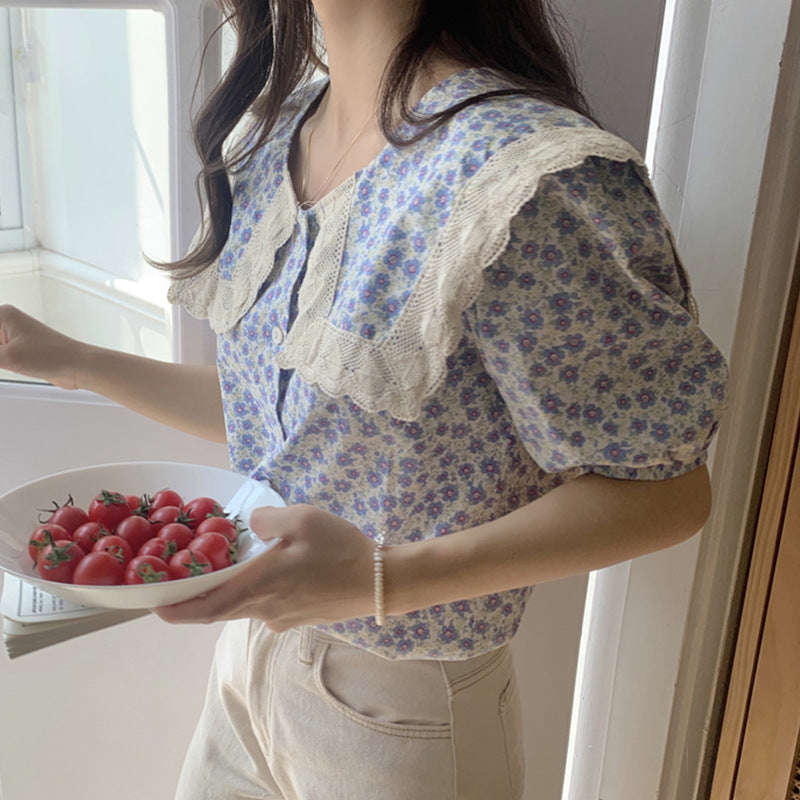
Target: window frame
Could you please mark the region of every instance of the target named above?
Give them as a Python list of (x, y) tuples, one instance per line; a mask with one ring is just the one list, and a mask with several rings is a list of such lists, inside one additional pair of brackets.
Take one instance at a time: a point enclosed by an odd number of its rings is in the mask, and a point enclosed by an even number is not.
[[(207, 94), (220, 77), (221, 61), (218, 47), (211, 48), (200, 75), (201, 56), (207, 39), (219, 22), (219, 14), (214, 3), (207, 0), (63, 0), (0, 0), (0, 9), (25, 8), (152, 10), (164, 15), (167, 43), (167, 66), (169, 177), (170, 192), (169, 205), (170, 228), (169, 257), (176, 259), (186, 252), (201, 219), (195, 188), (195, 178), (201, 166), (192, 141), (192, 110)], [(215, 338), (206, 323), (191, 318), (183, 308), (172, 306), (166, 312), (166, 324), (172, 360), (179, 363), (213, 363), (215, 358)], [(14, 229), (19, 250), (6, 250), (6, 254), (28, 250), (36, 246), (32, 223), (31, 181), (21, 177), (22, 229)], [(23, 151), (26, 138), (20, 135), (20, 116), (16, 113), (18, 156), (20, 163), (29, 155)]]
[(13, 101), (10, 105), (11, 114), (4, 120), (0, 120), (0, 153), (14, 152), (17, 158), (1, 160), (0, 169), (0, 196), (4, 204), (11, 203), (11, 216), (16, 224), (0, 229), (0, 253), (27, 250), (35, 245), (35, 238), (32, 234), (30, 181), (21, 165), (28, 161), (27, 137), (23, 136), (19, 79), (19, 71), (13, 68), (13, 47), (12, 22), (8, 7), (0, 2), (0, 36), (8, 41), (8, 61), (0, 66), (0, 80), (13, 96)]

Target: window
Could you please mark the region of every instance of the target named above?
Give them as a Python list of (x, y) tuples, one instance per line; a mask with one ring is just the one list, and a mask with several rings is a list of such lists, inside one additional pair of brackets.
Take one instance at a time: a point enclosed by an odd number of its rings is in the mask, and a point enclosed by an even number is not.
[(200, 43), (214, 21), (198, 2), (181, 2), (180, 7), (168, 4), (131, 8), (110, 1), (105, 8), (53, 7), (0, 8), (0, 279), (0, 297), (73, 337), (165, 361), (180, 355), (175, 312), (166, 301), (167, 276), (148, 265), (143, 255), (167, 260), (182, 254), (195, 226), (198, 212), (192, 183), (197, 164), (192, 162), (188, 105), (198, 67)]
[(15, 102), (13, 49), (11, 39), (10, 12), (6, 9), (0, 9), (0, 152), (2, 156), (0, 160), (0, 250), (21, 249), (26, 247), (22, 217), (22, 190), (20, 182), (20, 149), (18, 135), (18, 110)]

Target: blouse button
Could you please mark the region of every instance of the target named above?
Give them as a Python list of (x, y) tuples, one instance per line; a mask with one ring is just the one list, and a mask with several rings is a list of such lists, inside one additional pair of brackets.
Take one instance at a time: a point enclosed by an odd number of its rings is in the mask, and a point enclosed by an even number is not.
[(283, 330), (279, 326), (274, 326), (271, 332), (271, 339), (273, 344), (277, 346), (281, 344), (284, 338), (284, 334)]

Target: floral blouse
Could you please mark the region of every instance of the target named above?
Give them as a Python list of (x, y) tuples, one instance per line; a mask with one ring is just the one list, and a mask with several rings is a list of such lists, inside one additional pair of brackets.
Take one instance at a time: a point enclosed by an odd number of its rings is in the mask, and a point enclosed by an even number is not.
[[(286, 103), (269, 143), (233, 179), (234, 209), (228, 243), (215, 264), (196, 277), (174, 282), (169, 298), (210, 323), (218, 335), (218, 358), (232, 469), (270, 483), (290, 503), (309, 503), (347, 518), (371, 538), (384, 530), (388, 545), (442, 536), (498, 518), (588, 471), (633, 481), (670, 478), (702, 466), (724, 408), (728, 364), (700, 327), (687, 276), (638, 154), (625, 143), (573, 112), (519, 94), (489, 99), (468, 107), (414, 145), (387, 146), (374, 160), (309, 209), (298, 208), (288, 168), (289, 147), (303, 119), (327, 85), (324, 80), (299, 89)], [(389, 617), (381, 628), (371, 616), (320, 627), (329, 633), (388, 658), (464, 658), (496, 648), (515, 635), (531, 587), (525, 587)], [(432, 88), (418, 108), (431, 113), (503, 84), (491, 71), (468, 69)]]

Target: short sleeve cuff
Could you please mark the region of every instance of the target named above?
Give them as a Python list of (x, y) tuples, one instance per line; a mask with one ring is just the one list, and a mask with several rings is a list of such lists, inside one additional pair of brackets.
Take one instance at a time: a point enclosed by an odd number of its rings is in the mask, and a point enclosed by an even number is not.
[(704, 465), (709, 457), (705, 449), (698, 457), (690, 461), (679, 461), (663, 464), (653, 464), (641, 467), (633, 467), (622, 465), (591, 465), (579, 469), (578, 474), (594, 473), (617, 479), (628, 480), (661, 480), (674, 478), (692, 471)]

